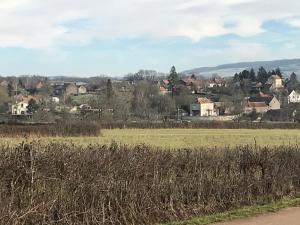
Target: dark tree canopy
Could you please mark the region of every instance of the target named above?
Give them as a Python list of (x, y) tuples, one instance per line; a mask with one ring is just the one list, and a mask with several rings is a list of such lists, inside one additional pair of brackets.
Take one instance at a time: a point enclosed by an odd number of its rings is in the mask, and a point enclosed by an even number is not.
[(249, 73), (249, 77), (251, 81), (255, 81), (256, 79), (256, 74), (253, 68), (252, 67)]
[(109, 79), (107, 80), (106, 91), (107, 99), (110, 100), (113, 96), (113, 89), (111, 79)]
[(33, 114), (38, 110), (39, 106), (35, 100), (33, 99), (31, 99), (28, 103), (27, 109), (30, 114)]
[(297, 76), (294, 71), (290, 76), (290, 81), (298, 81)]
[(257, 75), (257, 81), (263, 83), (264, 85), (267, 81), (269, 77), (269, 75), (265, 69), (263, 68), (265, 67), (260, 67)]
[(175, 66), (172, 66), (171, 68), (169, 78), (168, 76), (169, 82), (169, 89), (170, 89), (172, 93), (172, 97), (173, 97), (176, 91), (176, 86), (179, 82), (179, 76), (177, 72), (176, 73), (176, 69)]
[(277, 68), (275, 71), (275, 75), (277, 75), (282, 78), (283, 76), (280, 68)]

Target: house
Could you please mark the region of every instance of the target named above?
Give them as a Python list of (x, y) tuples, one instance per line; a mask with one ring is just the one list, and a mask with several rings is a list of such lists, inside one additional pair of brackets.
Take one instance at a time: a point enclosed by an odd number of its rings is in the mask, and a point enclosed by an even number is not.
[(180, 82), (180, 83), (184, 85), (195, 94), (196, 93), (198, 93), (204, 90), (207, 86), (207, 81), (205, 80), (198, 80), (192, 77), (188, 77), (188, 78), (181, 79)]
[(44, 85), (42, 81), (39, 81), (35, 86), (36, 89), (38, 90), (42, 89)]
[(300, 94), (294, 90), (288, 95), (288, 104), (293, 103), (299, 103), (300, 101)]
[(198, 97), (197, 103), (193, 104), (190, 105), (190, 116), (198, 116), (202, 117), (207, 116), (217, 116), (217, 113), (215, 112), (214, 103), (215, 102), (213, 102), (207, 98), (203, 97), (199, 98)]
[(268, 105), (264, 102), (252, 102), (248, 101), (245, 107), (245, 113), (250, 113), (254, 111), (258, 113), (265, 113), (269, 110)]
[(87, 88), (88, 84), (84, 82), (76, 82), (75, 85), (77, 86), (78, 90), (78, 94), (86, 94), (87, 92)]
[(17, 103), (12, 105), (11, 111), (12, 115), (17, 115), (15, 116), (24, 115), (31, 115), (28, 111), (27, 107), (28, 107), (30, 101), (35, 100), (33, 101), (38, 102), (39, 100), (39, 98), (35, 96), (30, 95), (22, 96), (24, 95), (19, 95), (15, 97), (17, 98), (16, 99)]
[(277, 75), (274, 75), (270, 76), (270, 77), (267, 82), (267, 84), (271, 85), (270, 90), (271, 91), (275, 91), (279, 89), (282, 89), (283, 87), (283, 83), (282, 78)]
[(1, 87), (8, 88), (9, 82), (5, 80), (4, 80), (2, 81), (1, 81), (0, 85)]
[(60, 101), (61, 100), (57, 97), (52, 97), (51, 100), (53, 103), (59, 103)]
[(245, 113), (250, 113), (254, 111), (255, 111), (258, 113), (265, 113), (271, 110), (279, 110), (281, 105), (278, 99), (274, 96), (259, 96), (255, 97), (251, 97), (246, 100), (245, 110), (244, 108)]
[(77, 84), (71, 83), (67, 84), (65, 84), (65, 94), (66, 96), (77, 95), (78, 93), (78, 87), (75, 85)]
[(25, 95), (27, 96), (21, 96), (21, 101), (24, 102), (28, 103), (32, 100), (36, 101), (37, 102), (39, 100), (38, 97), (30, 95)]
[(54, 93), (54, 95), (58, 96), (63, 95), (63, 94), (65, 91), (65, 85), (62, 83), (55, 83), (50, 85), (52, 86)]
[(224, 101), (222, 102), (214, 102), (214, 104), (215, 110), (217, 115), (232, 115), (234, 111), (234, 103), (229, 101)]
[(165, 94), (169, 91), (170, 87), (170, 83), (169, 80), (165, 80), (167, 79), (163, 80), (157, 84), (160, 90), (160, 93), (164, 95)]
[(20, 101), (22, 102), (17, 103), (12, 105), (11, 111), (12, 115), (17, 116), (26, 115), (30, 115), (30, 114), (27, 108), (29, 104), (27, 103), (29, 102)]
[(215, 78), (214, 78), (208, 81), (208, 86), (209, 88), (218, 87), (222, 87), (222, 86), (226, 87), (227, 85), (227, 83), (225, 79), (223, 78), (217, 77)]
[(162, 86), (160, 86), (159, 90), (160, 88), (160, 94), (163, 95), (167, 95), (165, 94), (169, 93), (168, 89)]
[(163, 81), (162, 79), (162, 82), (163, 86), (167, 87), (170, 83), (169, 80), (164, 79)]
[(87, 88), (84, 86), (82, 85), (78, 87), (78, 94), (86, 94), (87, 92)]

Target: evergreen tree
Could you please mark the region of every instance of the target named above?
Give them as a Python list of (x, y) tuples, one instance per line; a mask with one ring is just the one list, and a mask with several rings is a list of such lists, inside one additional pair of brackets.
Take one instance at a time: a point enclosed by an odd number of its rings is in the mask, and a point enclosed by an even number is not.
[(241, 74), (242, 80), (245, 79), (249, 79), (250, 78), (250, 74), (248, 70), (243, 70)]
[(270, 75), (276, 75), (276, 71), (274, 70), (273, 69), (270, 73)]
[(298, 81), (297, 76), (294, 71), (290, 76), (290, 81), (295, 82), (297, 82)]
[(179, 80), (179, 76), (177, 72), (176, 73), (176, 69), (175, 66), (172, 66), (170, 72), (170, 74), (168, 78), (169, 82), (169, 89), (170, 89), (172, 93), (172, 97), (173, 97), (176, 91), (176, 85), (178, 84)]
[(8, 96), (11, 97), (13, 96), (13, 89), (14, 89), (12, 84), (10, 83), (12, 82), (9, 82), (7, 88)]
[(113, 89), (111, 79), (108, 79), (107, 82), (106, 86), (106, 90), (107, 100), (110, 101), (113, 96), (114, 92), (113, 94)]
[(281, 69), (279, 68), (277, 68), (275, 72), (275, 75), (278, 75), (281, 79), (283, 77), (282, 74)]
[(253, 68), (252, 67), (249, 73), (249, 77), (251, 81), (255, 81), (256, 79), (256, 74)]
[(18, 80), (18, 85), (20, 88), (24, 88), (24, 85), (21, 79)]
[(179, 79), (178, 72), (177, 74), (175, 66), (172, 66), (170, 71), (169, 80), (170, 82), (174, 84), (178, 83)]
[(240, 78), (238, 73), (235, 73), (233, 80), (235, 82), (240, 82)]
[(263, 83), (261, 84), (265, 84), (267, 81), (269, 77), (269, 75), (265, 69), (263, 68), (265, 67), (261, 67), (261, 69), (260, 67), (257, 75), (257, 81)]
[(290, 79), (286, 81), (286, 86), (289, 92), (291, 92), (293, 90), (299, 90), (299, 83), (297, 77), (297, 76), (294, 72), (290, 75)]

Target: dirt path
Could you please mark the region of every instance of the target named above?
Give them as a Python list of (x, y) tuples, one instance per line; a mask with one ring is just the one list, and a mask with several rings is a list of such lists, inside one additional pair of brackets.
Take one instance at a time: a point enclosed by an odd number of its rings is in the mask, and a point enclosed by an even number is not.
[(300, 207), (295, 207), (297, 208), (290, 208), (282, 210), (276, 213), (272, 213), (255, 217), (241, 220), (237, 220), (229, 222), (215, 224), (218, 225), (300, 225)]

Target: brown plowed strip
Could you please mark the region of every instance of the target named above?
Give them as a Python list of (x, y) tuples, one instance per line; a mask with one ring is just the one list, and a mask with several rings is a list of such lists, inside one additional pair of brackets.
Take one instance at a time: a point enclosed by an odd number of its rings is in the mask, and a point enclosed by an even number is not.
[(218, 225), (300, 225), (300, 207), (294, 207), (296, 208), (291, 208), (285, 209), (275, 213), (271, 213), (264, 215), (258, 216), (256, 217), (239, 220), (235, 220), (230, 222), (220, 223), (215, 224)]

